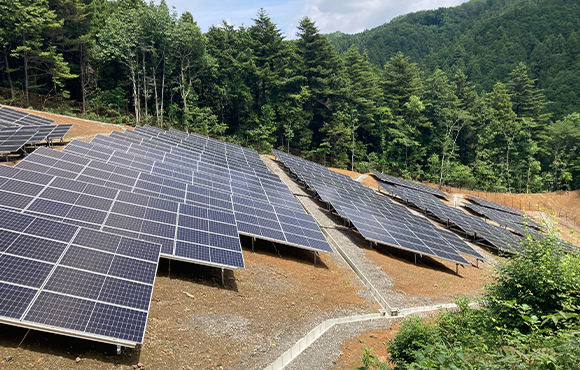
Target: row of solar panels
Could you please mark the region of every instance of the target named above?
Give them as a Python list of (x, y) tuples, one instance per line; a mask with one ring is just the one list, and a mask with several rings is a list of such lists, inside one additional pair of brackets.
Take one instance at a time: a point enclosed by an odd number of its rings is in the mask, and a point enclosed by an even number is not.
[(471, 265), (461, 254), (480, 259), (484, 258), (455, 234), (438, 228), (425, 218), (414, 214), (405, 207), (396, 203), (344, 175), (329, 170), (325, 167), (303, 159), (275, 150), (276, 157), (310, 189), (316, 192), (322, 201), (326, 202), (343, 218), (350, 221), (366, 240), (405, 250), (418, 254), (431, 256), (464, 265)]
[[(9, 223), (0, 228), (0, 321), (1, 322), (129, 346), (142, 343), (144, 330), (159, 256), (228, 269), (244, 267), (239, 235), (247, 235), (314, 251), (333, 252), (314, 219), (307, 214), (280, 179), (269, 171), (256, 152), (241, 147), (200, 136), (145, 127), (134, 132), (118, 133), (107, 137), (99, 135), (89, 143), (74, 140), (61, 152), (41, 147), (14, 167), (0, 167), (0, 217), (15, 220), (40, 220), (29, 227), (10, 230)], [(118, 237), (137, 248), (109, 248), (103, 239)], [(38, 237), (33, 247), (28, 248), (14, 236), (18, 232)], [(55, 240), (63, 245), (58, 248), (46, 248)], [(86, 236), (82, 245), (77, 236), (81, 233)], [(46, 227), (54, 231), (43, 237)], [(127, 261), (127, 255), (139, 262)]]
[[(389, 184), (380, 182), (380, 187), (390, 195), (411, 204), (434, 217), (449, 227), (455, 227), (477, 240), (485, 241), (498, 250), (512, 252), (519, 248), (522, 236), (531, 235), (536, 239), (546, 237), (541, 231), (541, 226), (519, 210), (490, 201), (470, 196), (466, 198), (474, 203), (464, 204), (465, 208), (498, 224), (499, 226), (487, 223), (481, 218), (465, 212), (458, 208), (452, 207), (442, 202), (436, 197), (431, 194), (402, 186), (397, 186), (393, 181)], [(578, 250), (575, 246), (559, 239), (560, 244), (568, 250)]]
[(36, 126), (51, 125), (54, 121), (47, 118), (42, 117), (3, 106), (0, 106), (0, 127), (23, 126)]
[(467, 235), (471, 235), (475, 239), (483, 239), (499, 250), (510, 251), (517, 247), (520, 242), (520, 238), (507, 230), (487, 223), (481, 218), (466, 213), (461, 209), (449, 206), (433, 195), (408, 188), (380, 182), (380, 187), (391, 196), (398, 198), (415, 206), (421, 210), (431, 215), (448, 227), (455, 227), (461, 230)]
[(0, 106), (0, 155), (4, 156), (22, 150), (27, 145), (35, 145), (44, 141), (49, 142), (55, 139), (62, 139), (71, 128), (73, 124), (57, 125), (52, 125), (54, 121), (5, 107)]

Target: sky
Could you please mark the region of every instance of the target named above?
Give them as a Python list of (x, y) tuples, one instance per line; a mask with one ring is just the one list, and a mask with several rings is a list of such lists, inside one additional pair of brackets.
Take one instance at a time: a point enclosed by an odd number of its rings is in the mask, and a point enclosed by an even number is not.
[(190, 11), (202, 32), (206, 32), (211, 25), (218, 25), (224, 20), (236, 26), (251, 26), (258, 10), (264, 8), (272, 20), (282, 31), (287, 39), (294, 39), (299, 20), (305, 16), (315, 21), (321, 33), (331, 33), (337, 31), (352, 34), (376, 27), (383, 24), (400, 15), (417, 11), (456, 6), (467, 0), (309, 0), (271, 0), (267, 1), (251, 0), (219, 0), (215, 1), (201, 0), (165, 0), (168, 6), (175, 9), (179, 14), (185, 11)]

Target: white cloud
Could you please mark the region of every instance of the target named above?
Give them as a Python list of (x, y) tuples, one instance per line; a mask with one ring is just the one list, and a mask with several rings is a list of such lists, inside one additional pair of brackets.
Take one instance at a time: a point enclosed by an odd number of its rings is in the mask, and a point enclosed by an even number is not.
[(211, 25), (219, 25), (223, 19), (237, 26), (251, 26), (258, 10), (262, 7), (266, 10), (271, 19), (281, 29), (288, 39), (293, 39), (300, 19), (306, 16), (314, 20), (322, 33), (328, 33), (339, 31), (346, 33), (356, 33), (379, 26), (400, 15), (421, 10), (426, 10), (459, 5), (467, 0), (410, 0), (406, 1), (396, 0), (272, 0), (265, 1), (249, 0), (221, 0), (217, 1), (197, 0), (166, 0), (169, 7), (174, 6), (179, 13), (186, 11), (191, 12), (203, 32), (206, 32)]
[(422, 10), (435, 9), (441, 7), (447, 7), (456, 6), (466, 1), (464, 0), (438, 0), (434, 1), (424, 0), (399, 1), (394, 0), (314, 0), (305, 4), (302, 10), (304, 14), (314, 20), (322, 33), (328, 33), (339, 31), (346, 33), (356, 33), (379, 26), (400, 15)]

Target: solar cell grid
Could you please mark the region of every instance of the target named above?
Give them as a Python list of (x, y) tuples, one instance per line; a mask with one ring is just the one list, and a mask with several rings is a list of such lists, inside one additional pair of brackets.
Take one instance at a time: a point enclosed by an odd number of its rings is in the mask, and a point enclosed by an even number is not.
[[(63, 196), (60, 201), (73, 207), (66, 215), (62, 215), (64, 221), (84, 222), (95, 226), (101, 229), (120, 234), (127, 231), (133, 232), (132, 236), (147, 240), (152, 237), (164, 239), (162, 251), (164, 257), (188, 260), (185, 256), (176, 254), (175, 243), (176, 227), (180, 204), (173, 202), (110, 189), (90, 184), (80, 184), (73, 180), (65, 180), (68, 188), (67, 197)], [(213, 232), (207, 230), (207, 246), (213, 249), (220, 248), (233, 249), (241, 255), (241, 247), (237, 238), (229, 239), (224, 245), (210, 244), (209, 239)], [(27, 204), (16, 208), (27, 213), (33, 213), (36, 209), (35, 203), (46, 201), (43, 192), (35, 198), (29, 196)], [(146, 211), (139, 217), (127, 216), (121, 213), (116, 213), (115, 210), (125, 210), (133, 205), (142, 205)], [(232, 211), (222, 210), (218, 214), (235, 229), (235, 221)], [(222, 266), (212, 260), (202, 261), (189, 261), (232, 269), (243, 267), (243, 260), (239, 257), (238, 262), (242, 261), (241, 265), (231, 266)], [(56, 182), (57, 178), (54, 178), (50, 185), (46, 186), (46, 190), (52, 197), (59, 192), (58, 186), (52, 188), (52, 182)], [(36, 229), (51, 236), (51, 229), (37, 226)], [(11, 168), (12, 177), (24, 171), (18, 168)], [(194, 231), (183, 227), (182, 233)], [(181, 243), (181, 251), (187, 244)], [(75, 194), (75, 190), (83, 191)], [(56, 234), (55, 239), (60, 238)], [(135, 211), (140, 208), (134, 207)], [(72, 198), (77, 200), (71, 202)]]
[(472, 196), (467, 196), (467, 199), (476, 204), (489, 208), (517, 215), (522, 215), (525, 213), (520, 210), (494, 202)]
[[(236, 177), (244, 181), (233, 184), (231, 190), (233, 194), (260, 200), (289, 207), (304, 212), (297, 200), (288, 192), (288, 188), (280, 182), (278, 178), (266, 170), (269, 175), (266, 179), (257, 178), (253, 170), (247, 172), (254, 173), (252, 178), (247, 173), (219, 167), (200, 162), (197, 166), (198, 170), (204, 171), (206, 178), (209, 167), (213, 176), (220, 177), (215, 183), (222, 183)], [(202, 191), (200, 186), (195, 194), (189, 193), (192, 186), (188, 185), (185, 202), (189, 204), (195, 204), (212, 207), (232, 209), (229, 204), (223, 202), (222, 198), (229, 197), (224, 188), (198, 181), (197, 184), (202, 184), (204, 188), (210, 187), (215, 190)], [(282, 230), (278, 221), (269, 221), (277, 224), (277, 228), (271, 229), (273, 225), (269, 223), (270, 229), (258, 228), (259, 232), (253, 233), (257, 228), (249, 228), (243, 225), (240, 230), (242, 234), (247, 235), (267, 238), (267, 239), (308, 249), (318, 250), (322, 243), (297, 243), (290, 241), (299, 239), (285, 237), (282, 232), (277, 233), (273, 230)], [(142, 183), (137, 186), (138, 192), (143, 193), (147, 192), (168, 194), (169, 192), (162, 188), (157, 180), (156, 184), (148, 184)], [(183, 181), (176, 174), (166, 171), (161, 175), (169, 177), (177, 181)], [(325, 251), (331, 250), (328, 245), (321, 249)], [(281, 185), (274, 185), (276, 178)], [(201, 172), (191, 172), (197, 180), (196, 174)], [(275, 191), (265, 189), (265, 187), (276, 189)], [(229, 175), (224, 175), (224, 170), (226, 170)], [(117, 141), (117, 148), (121, 147)], [(179, 195), (183, 193), (172, 192)], [(238, 189), (234, 186), (239, 184)], [(316, 248), (311, 247), (316, 244)], [(265, 166), (260, 160), (261, 165)], [(253, 187), (247, 183), (253, 184)]]
[[(389, 245), (462, 264), (470, 264), (457, 252), (471, 249), (466, 243), (459, 239), (445, 238), (436, 231), (436, 227), (430, 223), (427, 219), (414, 215), (405, 208), (389, 201), (372, 190), (346, 176), (329, 170), (324, 167), (279, 151), (274, 151), (275, 155), (281, 160), (283, 164), (299, 177), (309, 188), (315, 190), (322, 200), (330, 204), (344, 218), (350, 220), (367, 240)], [(411, 230), (418, 226), (426, 230), (421, 233), (419, 237)], [(398, 232), (394, 231), (396, 223), (400, 221)], [(413, 233), (412, 241), (409, 240), (409, 232)]]
[(390, 194), (415, 205), (419, 208), (427, 211), (437, 217), (441, 222), (454, 225), (463, 230), (466, 234), (470, 234), (484, 239), (500, 250), (511, 251), (519, 244), (519, 238), (506, 230), (486, 223), (478, 217), (467, 214), (460, 209), (449, 206), (434, 197), (418, 191), (403, 187), (397, 187), (380, 182), (381, 187)]
[[(134, 346), (143, 341), (144, 329), (161, 246), (139, 241), (133, 241), (113, 235), (83, 229), (73, 226), (11, 211), (0, 210), (0, 219), (11, 221), (0, 223), (0, 240), (11, 244), (0, 252), (0, 321), (7, 324), (63, 333), (69, 335), (128, 346)], [(107, 287), (106, 282), (116, 259), (130, 260), (147, 265), (140, 268), (154, 274), (139, 274), (142, 283), (132, 286), (132, 295), (118, 295), (115, 302), (102, 295), (102, 288)], [(103, 321), (105, 317), (93, 309), (98, 305), (103, 309), (123, 309), (139, 318), (135, 320), (135, 330), (129, 331), (121, 330), (105, 335), (91, 328), (90, 321)], [(100, 248), (98, 241), (105, 241), (104, 245), (142, 243), (134, 249), (135, 254), (140, 248), (146, 248), (149, 261), (122, 256), (113, 248), (107, 253), (73, 245), (77, 242)], [(113, 326), (123, 327), (125, 320), (122, 316), (106, 317)], [(92, 271), (98, 262), (95, 253), (108, 256), (108, 262), (101, 263), (97, 271)], [(83, 260), (76, 258), (81, 251), (93, 254)], [(134, 296), (139, 296), (146, 305), (134, 303)], [(46, 230), (52, 230), (51, 234), (45, 235)], [(89, 236), (95, 237), (91, 243)], [(59, 236), (58, 241), (53, 238)]]

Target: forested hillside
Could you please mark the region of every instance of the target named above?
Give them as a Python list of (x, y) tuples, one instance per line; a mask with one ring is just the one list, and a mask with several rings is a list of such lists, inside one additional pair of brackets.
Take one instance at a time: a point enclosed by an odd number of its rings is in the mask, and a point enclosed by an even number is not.
[[(578, 188), (580, 184), (580, 120), (575, 101), (578, 58), (578, 25), (576, 4), (570, 1), (476, 1), (454, 8), (403, 16), (383, 27), (390, 42), (364, 49), (367, 33), (350, 37), (358, 40), (351, 48), (347, 36), (332, 36), (343, 56), (336, 51), (328, 37), (320, 34), (314, 22), (304, 17), (297, 26), (297, 40), (288, 41), (263, 9), (248, 27), (236, 27), (225, 22), (203, 34), (195, 22), (195, 13), (174, 14), (163, 1), (158, 5), (140, 0), (0, 0), (0, 86), (13, 95), (17, 90), (58, 97), (132, 111), (134, 123), (186, 129), (253, 145), (263, 152), (274, 146), (301, 150), (304, 156), (319, 155), (331, 157), (333, 166), (367, 171), (373, 169), (448, 185), (496, 191), (529, 192)], [(553, 95), (550, 84), (559, 78), (559, 91), (570, 93)], [(527, 6), (543, 16), (545, 23), (532, 18)], [(529, 36), (529, 43), (516, 35)], [(498, 52), (498, 44), (507, 50)], [(26, 97), (22, 105), (31, 105)], [(9, 98), (5, 103), (17, 104)]]
[(401, 51), (422, 67), (432, 71), (437, 68), (448, 70), (462, 69), (475, 86), (478, 93), (491, 91), (495, 83), (506, 79), (511, 71), (522, 61), (530, 67), (530, 73), (551, 103), (547, 108), (557, 120), (578, 110), (580, 103), (580, 3), (572, 0), (472, 0), (457, 7), (418, 12), (398, 17), (389, 23), (355, 35), (349, 35), (338, 32), (328, 36), (339, 53), (344, 55), (350, 46), (355, 45), (361, 52), (366, 49), (373, 64), (382, 67), (396, 52)]

